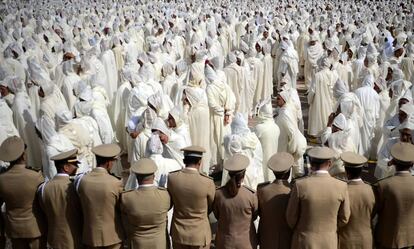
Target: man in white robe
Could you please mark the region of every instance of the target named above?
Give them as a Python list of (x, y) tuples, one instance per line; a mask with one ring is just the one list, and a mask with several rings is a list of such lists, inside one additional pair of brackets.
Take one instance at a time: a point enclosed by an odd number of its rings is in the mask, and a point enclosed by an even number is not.
[(329, 147), (335, 151), (337, 155), (333, 161), (333, 166), (329, 169), (329, 173), (333, 176), (341, 177), (345, 178), (345, 170), (342, 161), (339, 156), (344, 152), (348, 151), (352, 152), (357, 153), (357, 150), (349, 134), (349, 130), (347, 124), (347, 120), (345, 116), (341, 113), (337, 114), (332, 114), (329, 118), (327, 126), (323, 132), (321, 138), (322, 144)]
[(310, 136), (319, 137), (320, 133), (325, 127), (327, 123), (329, 115), (333, 112), (334, 102), (332, 89), (334, 85), (337, 80), (337, 74), (330, 70), (330, 64), (329, 59), (325, 57), (320, 60), (321, 66), (321, 70), (315, 74), (311, 83), (309, 87), (308, 94), (309, 112), (308, 133)]
[(77, 85), (81, 80), (81, 78), (75, 73), (74, 69), (73, 60), (69, 60), (62, 63), (62, 69), (64, 76), (62, 80), (62, 84), (61, 89), (63, 95), (66, 101), (69, 110), (73, 112), (73, 107), (76, 101), (76, 97), (73, 93), (73, 89), (77, 87)]
[(282, 53), (280, 57), (279, 65), (276, 77), (278, 79), (277, 82), (280, 82), (281, 77), (281, 73), (287, 74), (291, 80), (291, 82), (289, 82), (291, 88), (297, 89), (296, 88), (296, 84), (297, 76), (299, 72), (299, 58), (297, 53), (293, 46), (289, 45), (289, 43), (284, 41), (282, 41), (280, 45), (280, 47), (282, 51)]
[[(203, 101), (203, 89), (199, 88), (191, 87), (186, 87), (184, 91), (183, 96), (184, 115), (187, 115), (188, 124), (192, 145), (202, 146), (204, 148), (210, 148), (210, 115), (209, 108), (207, 103)], [(202, 163), (202, 171), (207, 174), (209, 174), (210, 168), (210, 161), (211, 157), (210, 150), (208, 150), (203, 154)]]
[(256, 106), (260, 101), (260, 95), (257, 93), (261, 92), (264, 82), (264, 67), (263, 63), (261, 59), (257, 58), (257, 52), (255, 48), (250, 48), (249, 52), (249, 56), (246, 60), (251, 69), (251, 77), (252, 81), (251, 82), (254, 94), (251, 107)]
[(35, 110), (33, 110), (32, 105), (26, 92), (24, 86), (23, 82), (20, 78), (16, 77), (9, 77), (11, 78), (6, 78), (6, 80), (10, 89), (15, 95), (14, 101), (11, 109), (13, 113), (13, 120), (17, 130), (18, 130), (20, 136), (28, 147), (26, 152), (27, 156), (27, 165), (35, 168), (40, 170), (41, 164), (41, 154), (39, 144), (39, 140), (35, 132), (35, 123), (37, 120), (35, 114)]
[(225, 66), (224, 71), (226, 75), (227, 84), (229, 85), (233, 92), (236, 98), (235, 111), (236, 112), (240, 111), (241, 101), (247, 101), (242, 99), (243, 91), (245, 91), (245, 86), (241, 84), (244, 82), (242, 72), (242, 67), (237, 64), (237, 60), (236, 55), (232, 52), (230, 52), (228, 56), (228, 62), (230, 63), (226, 68)]
[(410, 115), (412, 116), (406, 120), (402, 123), (396, 128), (399, 132), (399, 136), (390, 138), (386, 141), (384, 141), (384, 146), (380, 150), (378, 154), (378, 158), (377, 165), (375, 169), (374, 176), (378, 179), (382, 179), (394, 175), (395, 171), (395, 168), (392, 164), (391, 147), (398, 142), (413, 143), (414, 141), (413, 133), (414, 129), (414, 116)]
[[(262, 152), (262, 148), (260, 142), (255, 133), (251, 132), (247, 125), (247, 122), (241, 114), (237, 113), (234, 118), (231, 124), (231, 134), (226, 136), (224, 140), (224, 145), (226, 149), (226, 158), (228, 158), (235, 154), (239, 153), (244, 155), (248, 157), (250, 162), (247, 168), (243, 184), (253, 189), (256, 189), (258, 184), (262, 183), (264, 180), (263, 171)], [(223, 170), (222, 176), (222, 180), (221, 184), (224, 185), (229, 179), (227, 170)]]
[(409, 43), (407, 46), (405, 58), (402, 58), (400, 65), (401, 69), (404, 73), (405, 77), (404, 79), (408, 81), (412, 81), (414, 73), (414, 44)]
[[(0, 145), (5, 140), (10, 137), (15, 136), (19, 136), (19, 134), (13, 122), (13, 113), (11, 109), (9, 107), (4, 99), (0, 98)], [(1, 171), (9, 166), (9, 164), (5, 162), (1, 161), (0, 162), (0, 171)]]
[(117, 91), (114, 97), (112, 107), (111, 120), (115, 131), (115, 135), (118, 142), (123, 152), (128, 152), (128, 134), (125, 128), (128, 121), (127, 118), (127, 110), (129, 97), (134, 83), (137, 79), (135, 74), (131, 71), (127, 70), (122, 70), (121, 76), (122, 82)]
[(115, 57), (113, 52), (110, 48), (109, 41), (104, 39), (101, 42), (101, 50), (102, 52), (100, 56), (100, 61), (101, 61), (104, 68), (105, 74), (104, 82), (98, 82), (103, 85), (106, 90), (107, 93), (110, 101), (111, 102), (114, 95), (118, 87), (118, 72), (116, 64)]
[(273, 112), (271, 102), (267, 101), (262, 103), (255, 118), (256, 122), (257, 122), (254, 128), (254, 131), (258, 138), (261, 144), (263, 156), (263, 161), (262, 161), (264, 181), (274, 181), (274, 176), (267, 166), (268, 161), (270, 157), (274, 154), (278, 152), (278, 144), (280, 132), (279, 128), (276, 124), (273, 118)]
[(230, 88), (226, 83), (221, 80), (216, 72), (211, 65), (206, 65), (205, 70), (207, 85), (207, 90), (208, 104), (210, 108), (210, 140), (211, 160), (210, 165), (222, 165), (224, 157), (223, 136), (224, 138), (224, 119), (226, 114), (231, 114), (234, 109), (234, 102), (232, 101), (231, 94), (233, 94)]
[(45, 179), (52, 179), (57, 173), (55, 165), (53, 160), (51, 160), (52, 157), (63, 152), (71, 150), (75, 148), (69, 139), (64, 135), (55, 131), (55, 123), (46, 116), (38, 118), (37, 122), (36, 127), (40, 135), (42, 142), (42, 165), (42, 172)]
[(324, 51), (320, 42), (319, 41), (318, 37), (316, 34), (312, 34), (310, 37), (309, 43), (305, 46), (305, 62), (304, 66), (305, 86), (309, 87), (313, 81), (314, 76), (317, 71), (318, 65), (318, 61), (323, 55)]
[(359, 100), (363, 109), (363, 124), (360, 131), (361, 137), (361, 143), (359, 149), (359, 154), (363, 155), (369, 159), (371, 152), (372, 140), (375, 134), (374, 135), (377, 119), (378, 121), (379, 115), (380, 105), (378, 93), (374, 89), (374, 79), (372, 75), (368, 75), (364, 80), (361, 87), (355, 90), (355, 93)]
[(179, 139), (176, 140), (180, 140), (180, 147), (183, 148), (187, 147), (191, 145), (192, 145), (189, 129), (188, 125), (184, 122), (184, 116), (178, 108), (177, 106), (169, 111), (169, 113), (167, 121), (168, 127), (173, 130)]
[(305, 152), (307, 147), (307, 143), (306, 139), (303, 135), (299, 130), (295, 116), (292, 109), (287, 106), (287, 102), (289, 101), (289, 96), (290, 96), (288, 92), (282, 91), (277, 95), (276, 100), (276, 104), (279, 108), (278, 115), (275, 120), (280, 130), (278, 145), (278, 152), (286, 152), (291, 153), (295, 160), (295, 164), (293, 168), (293, 177), (298, 177), (304, 174), (303, 163), (303, 156)]
[(78, 156), (80, 163), (78, 168), (77, 173), (84, 173), (89, 171), (93, 169), (96, 165), (95, 156), (92, 151), (93, 145), (93, 140), (88, 130), (83, 126), (77, 122), (73, 119), (72, 114), (68, 111), (61, 111), (56, 114), (56, 121), (55, 121), (58, 133), (62, 134), (69, 139), (72, 144), (78, 151)]

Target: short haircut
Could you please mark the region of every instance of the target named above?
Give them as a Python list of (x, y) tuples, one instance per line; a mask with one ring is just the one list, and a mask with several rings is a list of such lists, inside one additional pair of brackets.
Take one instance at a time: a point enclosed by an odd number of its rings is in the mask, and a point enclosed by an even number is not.
[(363, 167), (346, 167), (345, 165), (345, 169), (349, 179), (353, 179), (360, 178), (360, 175), (361, 177)]
[(184, 164), (187, 165), (197, 164), (200, 163), (201, 159), (202, 159), (202, 157), (186, 156), (185, 156), (183, 160)]
[(101, 165), (102, 165), (108, 162), (108, 161), (112, 161), (115, 159), (111, 157), (104, 157), (96, 156), (96, 161), (98, 166)]

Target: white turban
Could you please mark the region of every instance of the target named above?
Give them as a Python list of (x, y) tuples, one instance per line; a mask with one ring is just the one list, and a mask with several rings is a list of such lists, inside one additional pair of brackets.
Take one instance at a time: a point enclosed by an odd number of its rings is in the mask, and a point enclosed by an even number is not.
[(346, 84), (343, 80), (339, 79), (338, 79), (335, 84), (333, 88), (333, 94), (336, 99), (338, 99), (344, 94), (349, 92), (349, 88), (348, 84)]
[(288, 91), (282, 91), (277, 94), (281, 97), (282, 97), (283, 100), (287, 103), (289, 101), (290, 97), (290, 95)]
[(347, 128), (347, 121), (345, 115), (341, 113), (340, 113), (334, 118), (336, 119), (334, 119), (332, 124), (338, 128), (342, 130), (346, 130)]
[(177, 127), (180, 127), (183, 123), (184, 122), (182, 114), (180, 111), (178, 107), (175, 107), (169, 111), (169, 113), (173, 118), (175, 122)]
[(154, 121), (152, 125), (151, 130), (156, 130), (161, 132), (169, 137), (170, 137), (170, 131), (165, 123), (161, 118), (157, 117)]
[(160, 155), (163, 153), (163, 145), (158, 135), (152, 134), (151, 135), (147, 143), (147, 153), (150, 155), (155, 155), (153, 154)]
[(72, 120), (73, 117), (71, 112), (67, 110), (61, 110), (63, 111), (58, 111), (55, 118), (56, 120), (56, 126), (59, 128), (63, 127), (64, 125), (69, 124)]
[(8, 88), (15, 94), (18, 92), (22, 92), (25, 91), (25, 86), (22, 79), (21, 79), (17, 76), (7, 76), (3, 81)]
[(163, 74), (165, 76), (172, 74), (174, 71), (174, 65), (170, 63), (169, 64), (168, 62), (164, 64), (162, 68)]
[(231, 124), (231, 125), (232, 134), (245, 134), (250, 132), (250, 129), (248, 128), (248, 124), (247, 122), (241, 113), (236, 113)]
[(369, 75), (366, 75), (361, 85), (363, 87), (367, 87), (365, 86), (373, 88), (375, 80), (372, 74), (367, 74)]

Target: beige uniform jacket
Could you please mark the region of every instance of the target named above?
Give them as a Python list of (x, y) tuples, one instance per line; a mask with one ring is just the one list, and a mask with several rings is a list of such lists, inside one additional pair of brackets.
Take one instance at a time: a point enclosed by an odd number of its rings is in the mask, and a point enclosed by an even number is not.
[(216, 191), (213, 209), (214, 214), (218, 221), (218, 227), (216, 235), (215, 245), (217, 249), (235, 248), (242, 249), (250, 249), (257, 248), (257, 240), (256, 231), (253, 222), (257, 217), (257, 213), (258, 207), (257, 198), (254, 191), (242, 186), (239, 190), (238, 194), (234, 197), (230, 197), (225, 187), (220, 188)]
[(127, 236), (131, 243), (133, 249), (144, 249), (148, 248), (155, 249), (164, 249), (168, 248), (169, 240), (167, 229), (167, 213), (171, 206), (170, 196), (166, 189), (153, 186), (146, 187), (140, 187), (136, 190), (129, 191), (121, 193), (121, 201), (120, 206), (123, 219), (124, 230), (127, 231)]
[(372, 187), (362, 181), (350, 181), (348, 184), (348, 189), (350, 205), (351, 215), (348, 224), (340, 228), (339, 235), (340, 249), (373, 249), (373, 239), (372, 220), (374, 215), (375, 203), (375, 196)]
[(10, 238), (36, 238), (45, 233), (45, 221), (39, 205), (39, 201), (37, 197), (37, 190), (39, 186), (44, 180), (40, 172), (38, 172), (25, 168), (25, 165), (19, 164), (11, 167), (5, 172), (0, 175), (0, 199), (6, 203), (6, 232)]
[(208, 217), (214, 200), (215, 190), (215, 186), (213, 180), (209, 177), (201, 174), (195, 169), (186, 168), (169, 174), (168, 179), (168, 188), (174, 207), (173, 220), (172, 218), (171, 231), (172, 241), (179, 244), (195, 246), (205, 246), (211, 244), (211, 231)]
[(291, 186), (289, 182), (284, 180), (276, 180), (271, 183), (265, 183), (258, 186), (257, 194), (259, 206), (259, 214), (260, 218), (259, 227), (259, 241), (261, 249), (290, 249), (291, 244), (292, 230), (288, 225), (286, 219), (286, 211), (291, 190)]
[(334, 249), (338, 248), (338, 239), (337, 228), (343, 226), (348, 222), (350, 215), (349, 197), (346, 183), (332, 177), (327, 173), (315, 173), (314, 175), (297, 180), (293, 186), (287, 209), (287, 221), (289, 225), (293, 230), (292, 243), (291, 249)]
[(378, 212), (378, 222), (376, 228), (376, 242), (380, 244), (382, 247), (391, 248), (402, 248), (412, 246), (414, 246), (414, 177), (408, 172), (406, 173), (398, 172), (393, 176), (379, 181), (376, 185), (377, 204)]
[(89, 173), (85, 175), (79, 180), (78, 193), (80, 198), (84, 220), (83, 223), (83, 243), (89, 246), (99, 247), (113, 245), (121, 242), (123, 238), (123, 233), (118, 201), (120, 193), (122, 190), (122, 184), (117, 178), (109, 174), (106, 169), (100, 168), (95, 168)]
[(41, 205), (47, 218), (48, 232), (47, 241), (50, 246), (55, 249), (72, 249), (81, 248), (82, 237), (82, 212), (79, 198), (75, 190), (75, 187), (70, 179), (68, 175), (56, 175), (53, 179), (41, 186), (39, 190), (40, 192)]

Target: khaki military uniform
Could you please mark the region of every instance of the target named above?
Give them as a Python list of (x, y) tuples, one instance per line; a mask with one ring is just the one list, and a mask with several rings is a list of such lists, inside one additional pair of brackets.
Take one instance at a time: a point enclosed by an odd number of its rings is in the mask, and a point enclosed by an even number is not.
[(38, 187), (44, 180), (40, 172), (38, 172), (26, 168), (24, 164), (19, 164), (10, 167), (6, 172), (0, 175), (0, 199), (6, 203), (6, 219), (5, 224), (6, 228), (6, 232), (12, 240), (13, 248), (46, 248), (46, 240), (43, 236), (45, 233), (45, 222), (40, 209), (36, 195)]
[(78, 192), (80, 199), (84, 218), (83, 227), (83, 233), (82, 237), (83, 243), (91, 248), (101, 247), (116, 248), (120, 248), (123, 237), (123, 233), (120, 215), (118, 205), (119, 195), (122, 190), (122, 184), (117, 178), (109, 174), (106, 169), (97, 167), (77, 181), (78, 188)]
[(39, 190), (41, 195), (41, 205), (47, 218), (48, 226), (48, 233), (47, 240), (49, 245), (54, 249), (76, 249), (82, 247), (82, 213), (80, 201), (73, 184), (68, 175), (58, 174), (51, 180), (41, 186)]
[(377, 248), (402, 248), (414, 246), (414, 177), (408, 172), (398, 172), (393, 176), (382, 180), (377, 183), (375, 188), (376, 190), (378, 214), (378, 222), (376, 228), (375, 235), (376, 241), (380, 247)]
[(259, 227), (259, 241), (261, 249), (290, 249), (291, 243), (292, 230), (288, 225), (286, 219), (286, 211), (291, 190), (291, 187), (289, 182), (285, 180), (276, 180), (272, 183), (265, 183), (258, 186), (257, 194), (259, 206), (259, 214), (260, 218)]
[(214, 214), (218, 221), (218, 229), (216, 235), (215, 245), (217, 249), (235, 248), (242, 249), (250, 249), (257, 248), (257, 242), (256, 231), (253, 222), (257, 217), (257, 213), (258, 207), (257, 198), (254, 191), (242, 186), (235, 197), (230, 197), (225, 187), (220, 188), (216, 192), (213, 207)]
[(168, 177), (168, 188), (174, 207), (174, 212), (171, 227), (171, 233), (174, 249), (187, 248), (209, 248), (211, 241), (211, 231), (208, 216), (214, 200), (215, 190), (215, 186), (213, 181), (210, 177), (200, 174), (197, 169), (186, 168), (176, 172), (170, 173)]
[(311, 176), (297, 180), (293, 186), (287, 209), (287, 221), (289, 225), (293, 230), (292, 243), (291, 249), (301, 249), (305, 248), (312, 249), (334, 249), (338, 248), (338, 241), (337, 228), (343, 226), (348, 222), (350, 215), (350, 210), (348, 192), (346, 183), (332, 177), (327, 173), (318, 172)]
[(372, 231), (372, 225), (371, 221), (374, 216), (375, 200), (374, 193), (370, 185), (367, 184), (362, 181), (350, 181), (348, 184), (349, 201), (351, 210), (351, 215), (347, 224), (339, 230), (339, 248), (343, 249), (362, 248), (373, 248)]
[(366, 248), (373, 248), (372, 229), (372, 224), (371, 222), (374, 215), (375, 201), (374, 193), (370, 185), (367, 184), (362, 181), (350, 181), (348, 184), (348, 189), (350, 205), (351, 215), (348, 224), (343, 227), (339, 230), (339, 240), (341, 249)]
[(152, 185), (147, 187), (139, 187), (139, 189), (122, 193), (121, 196), (120, 206), (123, 219), (123, 223), (133, 249), (144, 249), (148, 248), (155, 249), (165, 249), (169, 247), (169, 237), (167, 231), (167, 213), (171, 206), (170, 196), (166, 189), (157, 187)]

